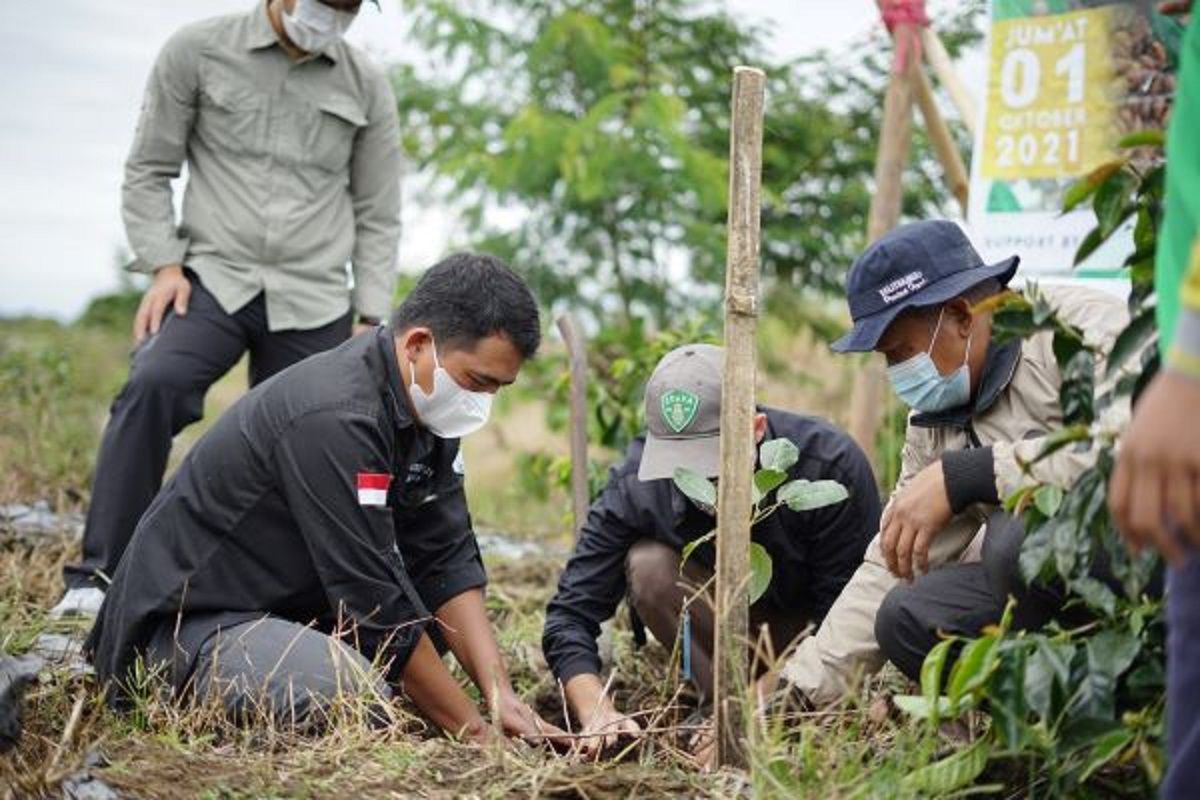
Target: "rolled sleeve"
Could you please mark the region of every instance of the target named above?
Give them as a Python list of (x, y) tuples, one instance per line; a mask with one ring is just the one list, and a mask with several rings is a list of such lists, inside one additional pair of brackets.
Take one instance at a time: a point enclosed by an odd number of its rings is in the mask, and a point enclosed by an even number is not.
[(398, 116), (395, 99), (385, 73), (378, 72), (373, 82), (367, 123), (357, 134), (351, 161), (350, 185), (355, 221), (355, 240), (352, 253), (354, 284), (352, 302), (357, 314), (383, 318), (390, 310), (395, 283), (400, 229), (400, 190), (401, 160)]
[(179, 176), (187, 153), (187, 143), (195, 115), (198, 84), (197, 66), (189, 31), (185, 30), (170, 39), (160, 53), (148, 81), (133, 143), (126, 161), (122, 193), (122, 214), (129, 243), (137, 257), (131, 269), (148, 272), (164, 266), (182, 263), (189, 247), (189, 239), (180, 232), (176, 222), (170, 181)]

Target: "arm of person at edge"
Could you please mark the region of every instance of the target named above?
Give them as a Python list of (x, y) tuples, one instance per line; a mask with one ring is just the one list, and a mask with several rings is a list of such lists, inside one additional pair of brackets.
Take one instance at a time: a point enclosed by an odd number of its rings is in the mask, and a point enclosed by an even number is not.
[(563, 665), (562, 649), (564, 641), (575, 645), (567, 659), (563, 692), (571, 713), (580, 721), (582, 738), (576, 740), (576, 748), (585, 758), (598, 758), (605, 749), (616, 745), (622, 736), (639, 736), (642, 728), (635, 719), (617, 709), (598, 672), (599, 662), (595, 642), (602, 621), (611, 618), (626, 590), (625, 560), (641, 525), (626, 518), (632, 503), (625, 494), (624, 481), (636, 481), (637, 462), (628, 453), (625, 462), (613, 469), (604, 490), (591, 507), (579, 535), (577, 545), (560, 579), (558, 590), (548, 605), (543, 648), (557, 673)]
[(1137, 405), (1132, 422), (1121, 443), (1109, 491), (1109, 505), (1120, 531), (1134, 550), (1153, 546), (1175, 567), (1186, 561), (1188, 548), (1200, 549), (1200, 428), (1193, 421), (1200, 404), (1200, 236), (1192, 249), (1191, 264), (1181, 287), (1181, 308), (1172, 345), (1161, 373), (1154, 378)]
[(352, 302), (356, 323), (352, 332), (357, 335), (378, 325), (390, 311), (396, 277), (397, 247), (401, 229), (400, 214), (401, 198), (400, 193), (401, 161), (398, 113), (392, 89), (385, 75), (380, 72), (372, 77), (366, 125), (356, 134), (349, 166), (349, 188), (354, 216), (355, 234), (351, 262), (354, 279)]
[(453, 597), (438, 608), (436, 614), (444, 637), (451, 650), (479, 689), (504, 733), (527, 740), (539, 740), (563, 744), (565, 732), (541, 718), (532, 708), (518, 698), (511, 684), (503, 658), (496, 643), (486, 612), (482, 589), (471, 589)]
[(153, 278), (138, 307), (132, 329), (133, 338), (139, 343), (158, 332), (168, 308), (182, 316), (187, 312), (191, 286), (181, 267), (189, 242), (177, 229), (170, 182), (179, 176), (186, 156), (187, 141), (196, 113), (199, 78), (195, 55), (200, 43), (191, 41), (187, 31), (176, 34), (164, 45), (148, 78), (141, 111), (132, 146), (126, 161), (122, 192), (122, 216), (130, 244), (137, 257), (133, 269), (153, 273)]

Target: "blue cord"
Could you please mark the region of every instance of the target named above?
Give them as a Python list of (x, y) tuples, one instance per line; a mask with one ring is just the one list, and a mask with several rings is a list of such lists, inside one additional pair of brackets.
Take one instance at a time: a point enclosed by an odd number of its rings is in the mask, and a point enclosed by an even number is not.
[(682, 611), (681, 640), (681, 671), (682, 679), (690, 681), (692, 678), (691, 661), (691, 628), (690, 611), (686, 606)]

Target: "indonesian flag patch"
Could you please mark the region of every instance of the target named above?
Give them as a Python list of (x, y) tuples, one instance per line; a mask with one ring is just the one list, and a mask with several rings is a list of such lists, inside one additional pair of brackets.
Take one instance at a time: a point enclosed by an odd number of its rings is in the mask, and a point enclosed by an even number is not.
[(386, 473), (367, 473), (359, 472), (357, 476), (357, 487), (358, 501), (361, 506), (383, 507), (387, 505), (387, 493), (393, 476)]

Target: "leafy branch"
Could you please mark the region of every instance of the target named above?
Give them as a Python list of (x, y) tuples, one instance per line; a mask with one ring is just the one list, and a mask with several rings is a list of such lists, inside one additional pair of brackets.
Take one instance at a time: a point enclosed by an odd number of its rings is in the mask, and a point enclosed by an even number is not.
[[(789, 471), (799, 460), (799, 449), (788, 439), (773, 439), (762, 443), (759, 452), (760, 467), (754, 474), (752, 484), (753, 502), (751, 528), (785, 506), (793, 512), (811, 511), (845, 501), (850, 496), (847, 488), (838, 481), (826, 480), (789, 479)], [(675, 469), (674, 483), (682, 493), (702, 507), (716, 511), (718, 494), (716, 485), (709, 479), (689, 468), (680, 466)], [(752, 541), (750, 545), (750, 602), (754, 603), (767, 591), (773, 574), (773, 561), (763, 545)], [(715, 529), (685, 545), (681, 553), (681, 569), (697, 547), (716, 538)]]

